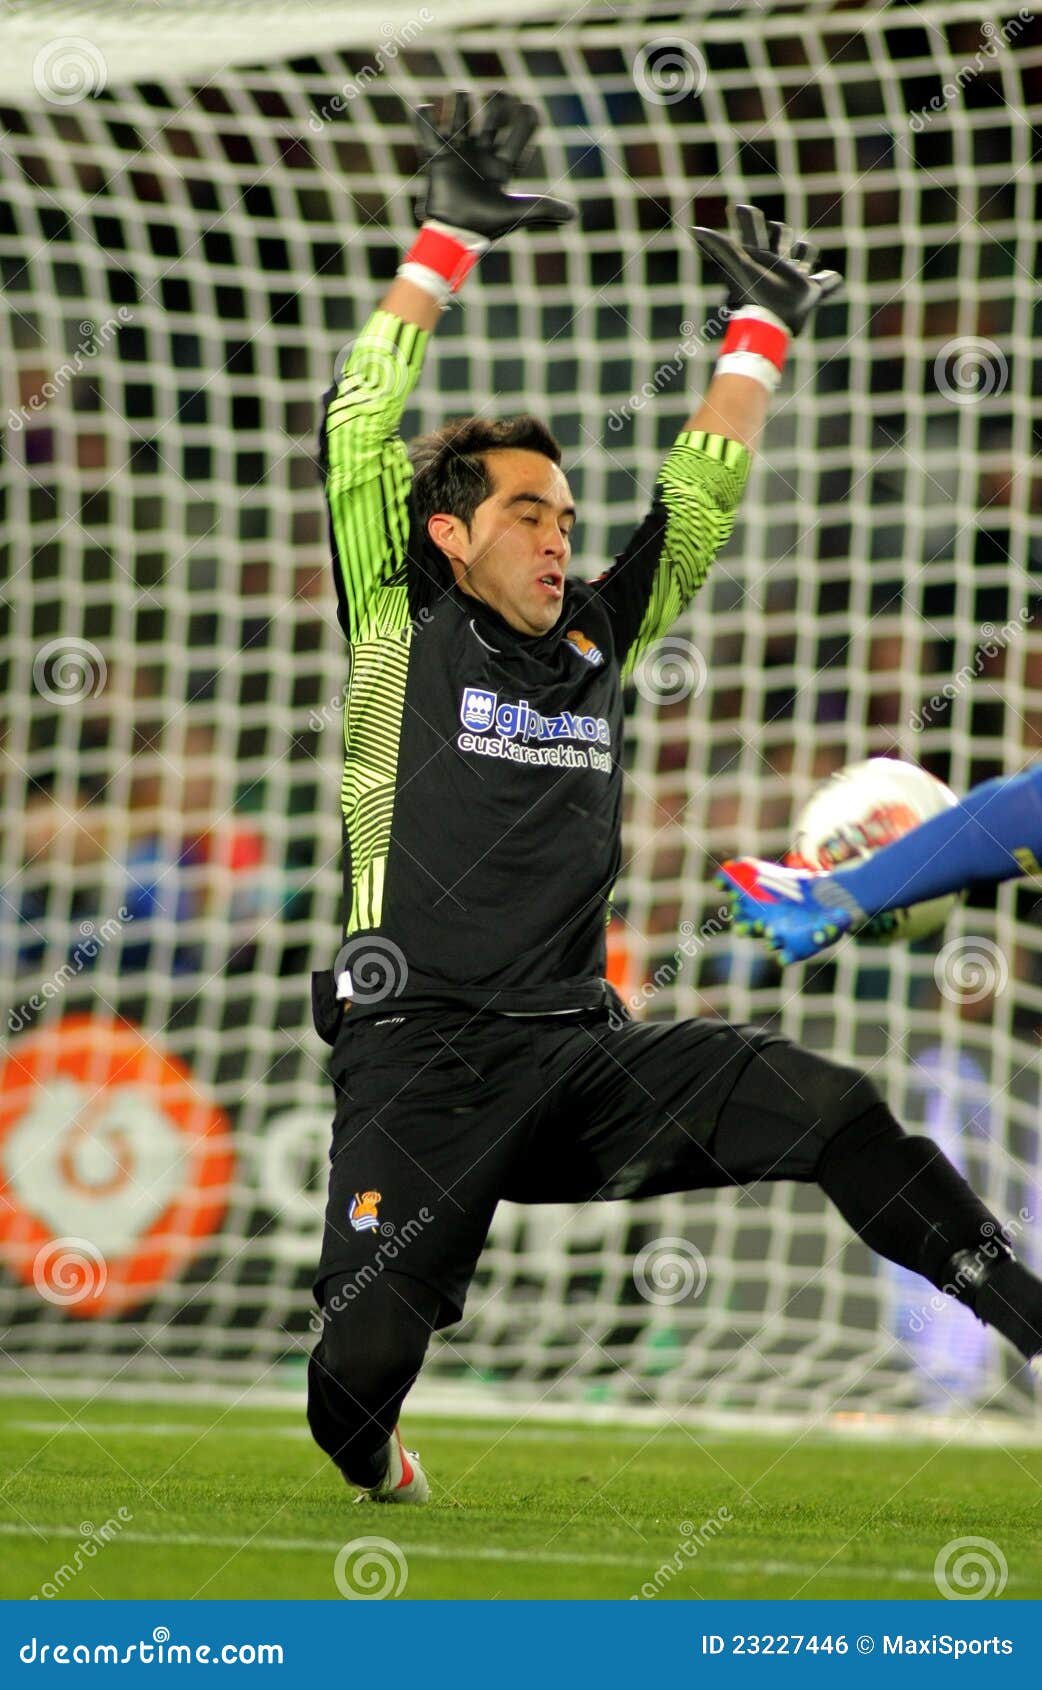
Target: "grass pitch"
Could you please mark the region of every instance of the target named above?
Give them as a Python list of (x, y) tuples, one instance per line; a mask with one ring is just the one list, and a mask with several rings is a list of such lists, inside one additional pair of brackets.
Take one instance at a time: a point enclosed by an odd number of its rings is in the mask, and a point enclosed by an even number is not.
[[(1008, 1569), (1006, 1599), (1042, 1594), (1042, 1449), (967, 1449), (954, 1444), (708, 1434), (669, 1424), (653, 1429), (406, 1419), (406, 1441), (421, 1449), (436, 1496), (428, 1509), (359, 1507), (307, 1435), (300, 1411), (37, 1397), (0, 1398), (0, 1597), (337, 1599), (336, 1574), (352, 1588), (368, 1578), (407, 1599), (506, 1598), (938, 1598), (934, 1564), (944, 1547), (965, 1536), (990, 1540)], [(369, 1553), (344, 1548), (362, 1536), (386, 1541)]]

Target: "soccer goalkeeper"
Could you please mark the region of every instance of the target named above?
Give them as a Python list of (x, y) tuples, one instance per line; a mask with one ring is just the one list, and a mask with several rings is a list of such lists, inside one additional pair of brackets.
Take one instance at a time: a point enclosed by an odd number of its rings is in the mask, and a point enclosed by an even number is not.
[(690, 602), (733, 525), (750, 458), (790, 341), (841, 278), (815, 269), (812, 249), (750, 207), (739, 208), (739, 238), (699, 228), (694, 239), (727, 276), (729, 322), (711, 385), (663, 461), (649, 512), (614, 565), (592, 582), (568, 576), (576, 508), (552, 433), (534, 416), (456, 420), (405, 451), (398, 424), (440, 314), (492, 242), (570, 219), (563, 202), (507, 192), (536, 123), (531, 110), (496, 93), (473, 120), (464, 95), (417, 114), (424, 162), (419, 235), (380, 306), (363, 329), (325, 410), (324, 457), (339, 615), (352, 654), (345, 708), (345, 940), (333, 969), (312, 976), (316, 1028), (329, 1043), (336, 1102), (325, 1235), (315, 1287), (323, 1329), (308, 1369), (311, 1432), (351, 1485), (378, 1502), (426, 1502), (429, 1482), (398, 1434), (399, 1414), (434, 1330), (457, 1321), (497, 1204), (625, 1199), (768, 1179), (817, 1182), (870, 1247), (951, 1292), (1030, 1356), (1042, 1350), (1042, 1285), (1016, 1263), (997, 1221), (930, 1140), (906, 1135), (869, 1079), (763, 1030), (699, 1018), (665, 1026), (633, 1022), (605, 981), (605, 925), (621, 860), (623, 680)]

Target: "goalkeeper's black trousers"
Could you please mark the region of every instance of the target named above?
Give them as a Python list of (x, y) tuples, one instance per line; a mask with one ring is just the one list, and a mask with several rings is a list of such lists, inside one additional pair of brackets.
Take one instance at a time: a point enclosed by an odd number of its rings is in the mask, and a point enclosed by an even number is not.
[(606, 1009), (603, 1014), (531, 1017), (411, 1014), (346, 1021), (335, 1039), (331, 1070), (337, 1097), (323, 1250), (315, 1287), (323, 1328), (309, 1366), (309, 1421), (316, 1440), (354, 1484), (368, 1488), (384, 1475), (387, 1444), (434, 1330), (460, 1320), (467, 1289), (499, 1199), (522, 1204), (600, 1201), (785, 1179), (818, 1184), (873, 1250), (951, 1290), (1030, 1355), (1042, 1348), (1042, 1285), (1002, 1255), (1004, 1277), (982, 1290), (973, 1272), (952, 1282), (950, 1263), (963, 1252), (980, 1252), (987, 1279), (1001, 1234), (999, 1223), (933, 1142), (904, 1133), (867, 1077), (761, 1030), (702, 1018), (671, 1024), (637, 1023)]

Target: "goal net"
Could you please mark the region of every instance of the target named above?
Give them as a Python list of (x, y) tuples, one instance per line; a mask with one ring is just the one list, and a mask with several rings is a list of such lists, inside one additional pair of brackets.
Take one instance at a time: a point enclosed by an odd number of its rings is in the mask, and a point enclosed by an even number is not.
[[(5, 996), (0, 1114), (0, 1302), (6, 1375), (297, 1383), (311, 1340), (310, 1278), (318, 1257), (332, 1097), (307, 1004), (307, 973), (332, 961), (339, 935), (339, 714), (345, 671), (312, 446), (318, 398), (409, 240), (412, 152), (404, 106), (450, 87), (516, 90), (544, 117), (533, 175), (580, 204), (575, 225), (496, 248), (441, 327), (406, 425), (411, 434), (466, 410), (539, 412), (561, 440), (583, 518), (579, 572), (597, 575), (640, 517), (660, 459), (712, 367), (701, 327), (718, 297), (685, 230), (747, 200), (813, 234), (847, 283), (795, 347), (737, 530), (694, 606), (642, 668), (629, 697), (628, 804), (612, 969), (638, 1015), (757, 1020), (872, 1071), (905, 1123), (935, 1134), (1042, 1267), (1038, 1059), (1042, 974), (1035, 882), (972, 898), (937, 939), (909, 948), (848, 944), (829, 961), (783, 974), (722, 922), (712, 865), (733, 852), (783, 853), (794, 812), (827, 772), (873, 753), (913, 757), (958, 789), (1036, 759), (1040, 745), (1042, 486), (1037, 451), (1039, 206), (1032, 150), (1042, 107), (1042, 32), (1034, 14), (967, 6), (583, 5), (562, 22), (546, 5), (418, 7), (240, 4), (217, 8), (50, 5), (12, 9), (1, 96), (3, 662), (0, 946)], [(500, 1209), (462, 1325), (437, 1341), (428, 1377), (476, 1407), (502, 1398), (822, 1416), (903, 1410), (1035, 1412), (1011, 1359), (964, 1313), (870, 1256), (813, 1187), (763, 1186), (624, 1204)]]

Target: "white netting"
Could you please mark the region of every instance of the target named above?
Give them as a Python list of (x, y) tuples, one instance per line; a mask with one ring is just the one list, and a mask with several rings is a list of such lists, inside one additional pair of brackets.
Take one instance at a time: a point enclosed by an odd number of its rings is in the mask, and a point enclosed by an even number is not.
[[(974, 902), (933, 946), (861, 950), (784, 978), (715, 919), (710, 863), (735, 849), (782, 852), (791, 815), (820, 776), (850, 759), (896, 750), (922, 761), (958, 789), (1037, 757), (1042, 650), (1035, 619), (1042, 479), (1034, 465), (1039, 217), (1032, 155), (1042, 99), (1042, 31), (1033, 15), (938, 6), (866, 10), (584, 6), (572, 19), (457, 29), (406, 4), (381, 11), (393, 26), (347, 52), (248, 3), (236, 10), (265, 66), (234, 70), (223, 40), (206, 59), (194, 28), (108, 65), (101, 8), (40, 7), (20, 65), (7, 67), (2, 165), (5, 690), (0, 937), (10, 1008), (0, 1113), (2, 1300), (11, 1365), (267, 1375), (306, 1349), (330, 1110), (321, 1047), (309, 1026), (305, 973), (328, 960), (338, 932), (338, 700), (345, 672), (311, 445), (317, 398), (408, 239), (411, 148), (401, 103), (451, 86), (508, 87), (537, 103), (546, 120), (533, 172), (582, 206), (572, 228), (497, 248), (439, 331), (408, 430), (469, 409), (539, 411), (561, 437), (582, 517), (582, 572), (595, 575), (638, 518), (658, 462), (710, 368), (698, 332), (719, 289), (702, 278), (684, 221), (723, 222), (727, 202), (749, 198), (815, 234), (848, 283), (796, 349), (735, 538), (674, 640), (673, 662), (634, 692), (620, 947), (645, 1014), (776, 1018), (789, 1034), (873, 1068), (902, 1117), (939, 1135), (1031, 1250), (1040, 1225), (1037, 1048), (1042, 972), (1031, 884)], [(988, 1400), (1027, 1412), (998, 1349), (872, 1261), (812, 1189), (768, 1187), (605, 1208), (501, 1210), (464, 1326), (437, 1351), (436, 1369), (555, 1393), (799, 1411)], [(40, 86), (39, 53), (69, 36), (85, 49)], [(158, 1048), (150, 1059), (112, 1027), (117, 1016)], [(140, 1241), (158, 1229), (173, 1246), (162, 1260)]]

